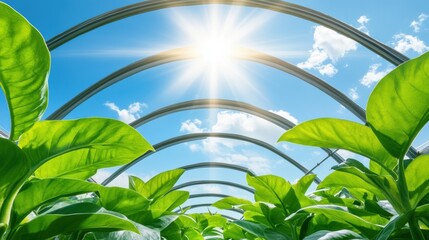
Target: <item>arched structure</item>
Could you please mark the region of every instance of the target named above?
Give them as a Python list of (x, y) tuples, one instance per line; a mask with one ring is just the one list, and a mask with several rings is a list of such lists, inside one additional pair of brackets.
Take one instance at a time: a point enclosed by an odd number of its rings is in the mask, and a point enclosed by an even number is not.
[(227, 181), (217, 180), (197, 180), (199, 181), (195, 181), (187, 182), (182, 184), (176, 185), (178, 186), (173, 187), (171, 191), (178, 190), (186, 187), (198, 185), (209, 185), (216, 184), (229, 186), (241, 189), (248, 192), (252, 194), (254, 194), (254, 189), (240, 184)]
[(213, 168), (217, 167), (218, 168), (222, 168), (234, 170), (243, 172), (253, 176), (257, 175), (251, 170), (245, 167), (240, 166), (238, 165), (220, 162), (202, 162), (200, 163), (192, 164), (180, 167), (179, 168), (179, 169), (183, 169), (187, 171), (190, 170), (194, 169), (207, 168)]
[[(169, 114), (181, 111), (190, 110), (212, 108), (220, 108), (238, 111), (248, 113), (266, 120), (286, 130), (288, 130), (296, 125), (284, 117), (274, 113), (243, 102), (236, 101), (232, 100), (220, 99), (196, 99), (198, 100), (193, 100), (182, 102), (161, 108), (150, 113), (134, 121), (130, 125), (137, 128), (148, 122)], [(339, 163), (343, 162), (344, 160), (341, 156), (330, 149), (326, 148), (321, 148), (329, 155), (327, 156), (332, 156), (335, 161)]]
[(220, 4), (237, 5), (253, 7), (276, 11), (281, 13), (288, 14), (320, 24), (344, 35), (356, 41), (375, 53), (381, 56), (393, 64), (398, 65), (409, 59), (407, 57), (395, 50), (379, 42), (368, 35), (338, 20), (320, 12), (296, 4), (288, 3), (283, 1), (261, 0), (149, 0), (119, 8), (94, 17), (77, 25), (47, 41), (47, 45), (51, 51), (74, 38), (87, 32), (99, 27), (118, 20), (139, 14), (162, 9), (174, 7), (185, 6), (213, 4)]
[[(110, 86), (124, 79), (137, 73), (156, 66), (176, 61), (199, 58), (200, 56), (193, 47), (186, 47), (166, 51), (140, 60), (120, 69), (100, 80), (80, 93), (53, 113), (46, 119), (62, 119), (75, 108), (97, 93)], [(365, 112), (361, 107), (340, 91), (330, 85), (319, 78), (305, 71), (298, 67), (280, 59), (257, 51), (242, 48), (234, 52), (232, 57), (257, 62), (290, 74), (308, 83), (327, 94), (350, 111), (357, 117), (364, 122), (366, 121)]]
[[(222, 138), (239, 140), (249, 142), (260, 146), (272, 152), (281, 157), (292, 164), (306, 174), (310, 172), (307, 169), (295, 160), (271, 145), (264, 142), (260, 140), (236, 134), (226, 133), (194, 133), (192, 134), (188, 134), (166, 140), (160, 143), (153, 145), (154, 149), (158, 152), (164, 149), (181, 143), (208, 138), (209, 137), (217, 137)], [(106, 179), (102, 183), (102, 185), (106, 185), (118, 176), (129, 168), (142, 160), (151, 155), (155, 152), (148, 152), (128, 164), (123, 166), (113, 173)], [(320, 179), (316, 177), (314, 182), (319, 183)]]

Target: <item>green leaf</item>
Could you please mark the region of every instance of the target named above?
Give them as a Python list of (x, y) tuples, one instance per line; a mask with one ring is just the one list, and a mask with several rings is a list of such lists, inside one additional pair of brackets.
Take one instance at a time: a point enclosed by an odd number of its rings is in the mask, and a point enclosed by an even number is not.
[(213, 206), (220, 209), (228, 209), (239, 208), (243, 205), (252, 205), (252, 202), (248, 200), (235, 197), (226, 197), (212, 204), (212, 206)]
[(304, 240), (349, 240), (364, 239), (368, 239), (364, 237), (363, 237), (356, 233), (352, 231), (348, 230), (342, 230), (334, 231), (322, 230), (314, 233), (304, 238)]
[(161, 231), (165, 229), (171, 224), (178, 218), (178, 215), (166, 215), (158, 218), (151, 222), (151, 223), (145, 225), (151, 228), (156, 230)]
[(273, 204), (281, 208), (284, 212), (287, 215), (299, 209), (300, 205), (291, 184), (287, 181), (279, 176), (271, 175), (258, 176), (254, 177), (247, 175), (247, 183), (255, 189), (255, 200), (258, 201), (268, 202)]
[(314, 174), (307, 174), (301, 178), (294, 184), (292, 186), (296, 193), (303, 194), (305, 194), (313, 182), (316, 177), (316, 175)]
[(66, 179), (55, 178), (53, 179), (33, 180), (26, 183), (20, 191), (15, 200), (13, 206), (15, 224), (19, 223), (32, 211), (46, 202), (54, 200), (60, 197), (69, 196), (90, 192), (95, 192), (102, 186), (82, 180)]
[(343, 163), (333, 168), (336, 170), (329, 175), (319, 184), (318, 189), (327, 188), (325, 187), (341, 186), (349, 188), (357, 188), (364, 189), (371, 193), (376, 194), (379, 198), (388, 200), (394, 207), (396, 211), (401, 212), (405, 211), (396, 183), (392, 176), (386, 176), (378, 175), (366, 168), (363, 164), (356, 160), (348, 159)]
[(116, 213), (114, 215), (93, 204), (86, 203), (84, 204), (77, 204), (74, 206), (69, 206), (63, 209), (55, 211), (56, 213), (37, 216), (37, 217), (26, 223), (20, 225), (15, 231), (11, 233), (11, 239), (14, 240), (31, 239), (35, 240), (40, 239), (46, 239), (61, 234), (65, 234), (77, 231), (85, 231), (98, 230), (109, 231), (126, 230), (140, 233), (133, 223)]
[(392, 169), (397, 165), (397, 161), (386, 151), (370, 128), (357, 123), (345, 120), (326, 118), (321, 118), (305, 122), (298, 125), (284, 133), (280, 138), (279, 141), (287, 141), (305, 145), (329, 148), (336, 148), (345, 149), (361, 155), (373, 160), (386, 167), (393, 177), (394, 175)]
[(147, 208), (150, 202), (146, 198), (134, 191), (129, 189), (118, 187), (101, 187), (98, 191), (100, 199), (100, 204), (105, 208), (111, 211), (118, 212), (128, 217), (136, 212)]
[(408, 213), (403, 215), (397, 216), (392, 217), (392, 218), (389, 222), (377, 236), (376, 239), (379, 240), (388, 240), (391, 235), (391, 234), (400, 229), (407, 223), (411, 215), (411, 212)]
[(52, 121), (44, 121), (36, 123), (31, 129), (23, 134), (20, 139), (19, 145), (24, 151), (31, 162), (34, 169), (36, 169), (35, 176), (39, 178), (66, 177), (69, 178), (86, 179), (96, 173), (97, 169), (127, 164), (147, 151), (153, 149), (149, 143), (133, 128), (124, 123), (116, 120), (99, 118), (88, 118), (88, 119)]
[[(29, 163), (26, 158), (24, 152), (17, 146), (12, 142), (6, 139), (0, 138), (0, 158), (1, 160), (0, 169), (0, 229), (3, 230), (9, 224), (13, 203), (20, 189), (24, 183), (30, 175), (30, 167)], [(1, 234), (4, 232), (0, 232)]]
[(429, 193), (429, 176), (426, 171), (429, 167), (429, 155), (421, 155), (413, 160), (408, 166), (405, 170), (405, 175), (409, 192), (411, 206), (416, 207), (419, 202)]
[(176, 190), (168, 193), (161, 198), (157, 199), (155, 202), (151, 204), (150, 209), (162, 211), (161, 212), (171, 211), (173, 210), (188, 200), (189, 196), (189, 192)]
[(159, 174), (155, 176), (145, 183), (141, 181), (136, 180), (136, 177), (130, 177), (131, 183), (134, 186), (135, 190), (144, 196), (149, 199), (155, 199), (166, 194), (171, 190), (185, 170), (181, 169), (175, 169), (173, 170), (167, 171)]
[(357, 229), (360, 232), (369, 237), (374, 236), (382, 229), (382, 226), (369, 222), (347, 211), (347, 208), (342, 207), (334, 205), (314, 205), (316, 206), (306, 207), (301, 209), (300, 212), (302, 211), (315, 214), (322, 214), (326, 216), (331, 221), (335, 221), (341, 223), (345, 223), (350, 225)]
[(0, 2), (0, 40), (0, 85), (6, 97), (9, 108), (11, 119), (11, 128), (10, 139), (16, 140), (36, 122), (40, 120), (47, 106), (48, 98), (48, 84), (47, 80), (50, 67), (50, 53), (41, 34), (22, 16), (6, 4)]
[(384, 77), (377, 85), (371, 94), (368, 101), (367, 108), (367, 121), (385, 148), (395, 157), (400, 158), (404, 156), (417, 134), (429, 120), (429, 52), (419, 57), (409, 61), (399, 66)]
[(267, 227), (261, 224), (243, 220), (237, 220), (232, 222), (234, 223), (234, 224), (240, 227), (246, 231), (250, 233), (259, 237), (264, 237), (265, 235), (265, 233), (264, 233), (267, 228)]

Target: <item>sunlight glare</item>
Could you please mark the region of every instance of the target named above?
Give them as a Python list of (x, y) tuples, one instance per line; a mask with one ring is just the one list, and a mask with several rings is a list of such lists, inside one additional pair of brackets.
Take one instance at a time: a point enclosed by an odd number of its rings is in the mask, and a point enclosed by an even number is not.
[(222, 94), (232, 94), (236, 97), (248, 97), (263, 96), (257, 91), (261, 89), (253, 82), (247, 69), (244, 68), (245, 64), (238, 59), (240, 54), (235, 46), (255, 48), (251, 41), (254, 33), (268, 21), (270, 15), (251, 12), (247, 12), (243, 18), (242, 8), (211, 5), (205, 8), (205, 11), (201, 11), (203, 14), (194, 15), (181, 12), (173, 12), (173, 20), (178, 26), (181, 34), (184, 34), (184, 41), (186, 45), (191, 45), (195, 52), (195, 57), (186, 66), (178, 77), (170, 86), (168, 90), (169, 94), (176, 92), (180, 89), (195, 87), (194, 83), (200, 82), (200, 91), (197, 95), (205, 95), (211, 98), (222, 97)]

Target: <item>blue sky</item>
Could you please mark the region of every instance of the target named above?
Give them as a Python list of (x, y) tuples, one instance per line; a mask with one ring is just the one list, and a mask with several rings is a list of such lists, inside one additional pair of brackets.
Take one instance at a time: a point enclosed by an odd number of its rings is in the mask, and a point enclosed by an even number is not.
[[(196, 46), (207, 41), (212, 36), (231, 45), (249, 48), (264, 52), (291, 63), (310, 72), (346, 94), (360, 106), (365, 107), (368, 96), (379, 79), (394, 68), (391, 64), (352, 40), (315, 23), (284, 14), (254, 8), (213, 5), (174, 8), (155, 11), (121, 20), (91, 31), (52, 51), (52, 67), (50, 77), (50, 101), (45, 117), (87, 87), (111, 73), (133, 62), (160, 52), (181, 47)], [(245, 102), (276, 113), (294, 122), (301, 122), (319, 117), (334, 117), (359, 121), (355, 116), (331, 98), (312, 86), (288, 74), (261, 64), (242, 60), (228, 59), (216, 59), (215, 63), (198, 58), (161, 65), (136, 74), (95, 95), (68, 115), (66, 119), (95, 116), (115, 118), (128, 122), (165, 106), (188, 100), (214, 97)], [(402, 1), (338, 1), (306, 1), (293, 2), (330, 15), (368, 34), (372, 37), (412, 58), (429, 50), (429, 5), (420, 0)], [(321, 149), (290, 144), (275, 144), (283, 130), (260, 118), (243, 113), (219, 109), (187, 111), (171, 114), (148, 123), (138, 129), (151, 143), (155, 144), (172, 137), (193, 132), (206, 132), (217, 131), (237, 133), (269, 142), (308, 168), (312, 168), (327, 155)], [(272, 173), (293, 181), (304, 174), (276, 155), (264, 149), (242, 142), (215, 138), (177, 145), (154, 154), (128, 170), (126, 174), (132, 174), (147, 179), (159, 172), (193, 163), (207, 161), (218, 161), (238, 164), (250, 168), (260, 174)], [(42, 34), (46, 40), (89, 18), (110, 10), (137, 2), (106, 0), (102, 2), (93, 0), (57, 1), (5, 1), (26, 17)], [(245, 174), (219, 169), (189, 171), (180, 182), (201, 179), (216, 179), (229, 180), (245, 184)], [(190, 188), (191, 192), (220, 192), (248, 197), (245, 193), (231, 188), (213, 185), (204, 187), (198, 186)], [(0, 126), (8, 131), (9, 125), (7, 107), (2, 97), (0, 104)], [(314, 171), (322, 178), (328, 174), (335, 161), (329, 158)], [(427, 141), (429, 130), (427, 126), (416, 140), (414, 146), (419, 146)], [(99, 171), (96, 179), (101, 180), (110, 174), (113, 169)], [(126, 185), (126, 176), (122, 175), (114, 184)], [(347, 152), (339, 152), (345, 157), (357, 157)]]

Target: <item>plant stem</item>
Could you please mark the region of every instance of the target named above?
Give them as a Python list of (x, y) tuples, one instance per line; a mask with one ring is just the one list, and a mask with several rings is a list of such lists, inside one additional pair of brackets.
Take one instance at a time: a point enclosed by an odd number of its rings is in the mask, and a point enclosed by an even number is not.
[(412, 216), (409, 220), (409, 224), (410, 230), (412, 237), (413, 240), (424, 240), (425, 238), (422, 232), (421, 231), (418, 221), (417, 217), (416, 216)]
[(405, 176), (405, 172), (404, 168), (403, 157), (399, 159), (398, 168), (398, 176), (397, 185), (399, 192), (403, 205), (404, 209), (405, 207), (406, 212), (411, 211), (411, 205), (410, 203), (408, 189)]

